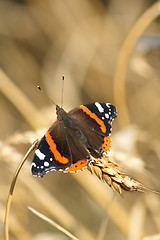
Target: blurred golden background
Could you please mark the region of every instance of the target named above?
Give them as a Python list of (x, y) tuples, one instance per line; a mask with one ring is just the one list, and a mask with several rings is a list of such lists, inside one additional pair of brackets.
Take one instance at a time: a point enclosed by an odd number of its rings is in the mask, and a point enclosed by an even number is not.
[[(114, 121), (113, 126), (111, 159), (119, 164), (125, 172), (142, 183), (146, 186), (160, 191), (160, 96), (160, 2), (149, 0), (120, 1), (95, 0), (91, 1), (87, 0), (0, 0), (0, 105), (1, 111), (0, 124), (1, 128), (0, 137), (0, 170), (0, 236), (3, 240), (3, 224), (7, 197), (12, 177), (19, 163), (34, 140), (42, 137), (46, 130), (56, 118), (54, 105), (37, 90), (36, 86), (40, 85), (50, 98), (60, 105), (62, 86), (61, 76), (65, 75), (64, 96), (64, 109), (69, 110), (77, 106), (97, 101), (102, 102), (110, 102), (118, 107), (118, 118)], [(78, 238), (84, 240), (112, 240), (147, 240), (160, 239), (160, 197), (152, 193), (131, 193), (125, 192), (123, 198), (116, 194), (105, 184), (101, 182), (86, 170), (80, 173), (66, 174), (55, 172), (48, 173), (43, 179), (33, 177), (30, 171), (32, 155), (20, 173), (14, 194), (9, 221), (10, 225), (10, 239), (17, 240), (43, 239), (47, 240), (56, 239), (60, 240), (69, 239), (58, 230), (33, 214), (28, 208), (29, 205), (54, 220), (71, 232)]]

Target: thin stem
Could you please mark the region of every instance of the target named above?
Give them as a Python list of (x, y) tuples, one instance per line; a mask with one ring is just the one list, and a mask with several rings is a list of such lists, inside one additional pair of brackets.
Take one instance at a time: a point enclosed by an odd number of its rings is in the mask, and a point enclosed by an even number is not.
[(64, 228), (51, 219), (47, 217), (33, 208), (32, 207), (28, 207), (30, 211), (31, 211), (42, 219), (58, 229), (66, 235), (73, 240), (78, 240), (78, 238), (73, 235)]
[(20, 171), (23, 165), (28, 157), (31, 153), (36, 147), (38, 142), (38, 140), (36, 140), (29, 149), (20, 163), (15, 172), (12, 180), (8, 196), (6, 208), (4, 224), (5, 228), (4, 236), (5, 234), (5, 240), (9, 240), (9, 216), (11, 204), (14, 190), (17, 179)]

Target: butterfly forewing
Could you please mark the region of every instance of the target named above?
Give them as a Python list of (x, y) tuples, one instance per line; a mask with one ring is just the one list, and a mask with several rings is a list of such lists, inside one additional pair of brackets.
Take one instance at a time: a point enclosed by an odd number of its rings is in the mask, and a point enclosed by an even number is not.
[(111, 136), (110, 136), (112, 128), (112, 123), (113, 119), (117, 116), (116, 109), (113, 105), (106, 103), (93, 103), (95, 104), (82, 105), (78, 108), (74, 109), (69, 112), (75, 119), (78, 123), (79, 128), (85, 136), (87, 140), (88, 144), (88, 147), (86, 144), (86, 146), (90, 152), (94, 157), (101, 157), (103, 152), (107, 152), (110, 148)]
[[(72, 163), (71, 164), (70, 158), (66, 158), (65, 156), (68, 156), (70, 153), (68, 144), (66, 139), (65, 136), (64, 130), (58, 122), (56, 122), (46, 133), (42, 139), (41, 139), (37, 149), (34, 156), (32, 164), (32, 174), (36, 176), (40, 176), (41, 177), (49, 171), (56, 170), (56, 171), (61, 170), (63, 170), (62, 171), (68, 167), (70, 167)], [(59, 147), (61, 151), (63, 152), (59, 152)]]
[(90, 155), (89, 153), (82, 143), (77, 137), (75, 133), (75, 129), (69, 129), (64, 127), (63, 123), (57, 122), (46, 132), (46, 134), (41, 140), (35, 154), (32, 165), (32, 174), (38, 176), (42, 177), (49, 171), (57, 170), (58, 171), (65, 171), (67, 172), (81, 170), (91, 161)]

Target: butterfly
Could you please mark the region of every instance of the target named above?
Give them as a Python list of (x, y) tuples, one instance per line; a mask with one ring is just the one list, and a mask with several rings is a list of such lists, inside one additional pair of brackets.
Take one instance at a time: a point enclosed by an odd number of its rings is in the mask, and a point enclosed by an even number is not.
[(47, 172), (52, 171), (75, 172), (81, 170), (89, 165), (92, 161), (92, 157), (97, 158), (102, 158), (103, 154), (108, 152), (110, 148), (111, 143), (111, 139), (112, 121), (117, 115), (116, 107), (108, 103), (100, 103), (96, 102), (94, 103), (80, 106), (72, 110), (67, 113), (63, 108), (56, 105), (56, 109), (57, 119), (42, 138), (40, 141), (35, 153), (32, 164), (32, 174), (36, 176), (43, 177)]

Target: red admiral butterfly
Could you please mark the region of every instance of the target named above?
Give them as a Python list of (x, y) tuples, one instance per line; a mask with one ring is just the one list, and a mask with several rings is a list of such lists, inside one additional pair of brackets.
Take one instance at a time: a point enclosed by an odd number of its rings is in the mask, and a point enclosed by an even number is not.
[(33, 175), (42, 177), (48, 172), (53, 170), (67, 172), (73, 172), (81, 170), (85, 167), (92, 161), (91, 156), (95, 158), (101, 158), (103, 154), (107, 152), (110, 148), (111, 138), (111, 130), (112, 120), (117, 117), (116, 107), (108, 103), (100, 103), (96, 102), (96, 103), (86, 105), (82, 105), (79, 107), (72, 110), (67, 113), (64, 109), (56, 105), (57, 120), (46, 133), (40, 141), (37, 149), (34, 156), (32, 164), (32, 173)]

